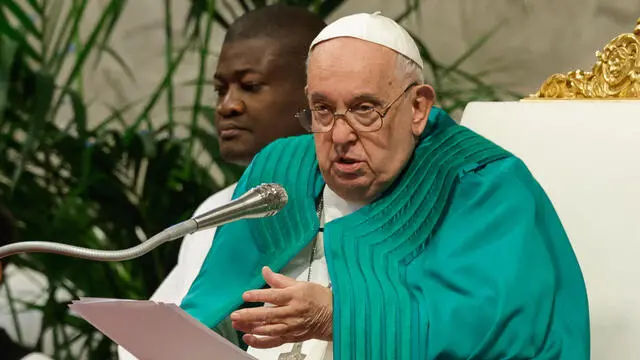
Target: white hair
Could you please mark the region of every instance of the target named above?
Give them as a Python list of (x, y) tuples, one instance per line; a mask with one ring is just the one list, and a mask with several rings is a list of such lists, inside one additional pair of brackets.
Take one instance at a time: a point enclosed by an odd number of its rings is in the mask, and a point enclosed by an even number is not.
[[(403, 55), (398, 53), (396, 56), (396, 75), (399, 79), (406, 80), (410, 83), (415, 82), (419, 84), (424, 84), (424, 75), (422, 69), (414, 61), (407, 57)], [(308, 54), (306, 61), (306, 68), (308, 72), (309, 61), (311, 56), (311, 50)]]
[(421, 68), (414, 61), (407, 57), (401, 54), (397, 54), (396, 59), (396, 75), (401, 79), (406, 80), (409, 84), (414, 82), (420, 84), (424, 84), (424, 75)]

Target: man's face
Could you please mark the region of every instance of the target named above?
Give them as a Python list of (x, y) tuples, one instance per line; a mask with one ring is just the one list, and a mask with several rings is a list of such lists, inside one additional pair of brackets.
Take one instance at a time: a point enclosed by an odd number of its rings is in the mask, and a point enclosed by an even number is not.
[[(412, 88), (399, 98), (391, 107), (382, 121), (382, 127), (374, 132), (358, 132), (341, 116), (336, 117), (333, 127), (329, 132), (314, 134), (316, 150), (321, 172), (329, 187), (345, 200), (362, 203), (369, 203), (382, 193), (398, 176), (412, 155), (417, 139), (424, 129), (433, 100), (433, 89), (425, 85)], [(408, 87), (409, 81), (396, 73), (396, 53), (382, 46), (353, 38), (337, 38), (320, 44), (314, 49), (310, 58), (307, 76), (307, 93), (311, 109), (326, 108), (333, 112), (343, 113), (348, 109), (373, 107), (381, 112)]]
[[(290, 64), (298, 59), (292, 59), (275, 40), (263, 38), (226, 42), (222, 48), (214, 80), (218, 96), (217, 115), (215, 119), (215, 125), (219, 136), (221, 156), (227, 161), (243, 165), (248, 164), (256, 153), (271, 142), (279, 138), (302, 134), (304, 131), (294, 115), (306, 106), (304, 94), (304, 75), (295, 73), (303, 67), (297, 66), (294, 71)], [(303, 66), (304, 59), (299, 60)]]

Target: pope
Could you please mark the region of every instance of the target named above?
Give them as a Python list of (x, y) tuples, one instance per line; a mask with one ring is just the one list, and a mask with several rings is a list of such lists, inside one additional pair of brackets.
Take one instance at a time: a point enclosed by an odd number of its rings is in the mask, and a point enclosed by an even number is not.
[[(394, 21), (377, 13), (346, 16), (323, 28), (309, 48), (306, 92), (309, 105), (297, 117), (310, 134), (278, 140), (264, 148), (253, 160), (235, 188), (234, 198), (265, 181), (283, 184), (290, 198), (286, 207), (273, 217), (239, 221), (220, 227), (198, 275), (180, 306), (205, 325), (213, 327), (229, 316), (257, 359), (590, 359), (588, 302), (583, 276), (567, 235), (548, 197), (522, 161), (508, 151), (455, 122), (444, 111), (434, 106), (436, 91), (423, 80), (423, 65), (418, 48), (408, 32)], [(238, 309), (243, 303), (265, 303), (261, 306)]]

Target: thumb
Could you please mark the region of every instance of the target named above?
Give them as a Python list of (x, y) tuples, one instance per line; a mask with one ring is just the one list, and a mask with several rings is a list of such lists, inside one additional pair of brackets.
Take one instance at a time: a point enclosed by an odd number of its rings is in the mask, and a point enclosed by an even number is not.
[(269, 267), (265, 266), (262, 270), (263, 277), (268, 285), (272, 288), (286, 288), (297, 284), (297, 281), (294, 279), (278, 273), (274, 273)]

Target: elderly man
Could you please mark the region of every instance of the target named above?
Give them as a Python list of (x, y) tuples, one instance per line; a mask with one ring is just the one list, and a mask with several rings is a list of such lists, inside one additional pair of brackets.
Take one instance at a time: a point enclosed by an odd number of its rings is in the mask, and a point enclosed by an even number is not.
[[(311, 44), (306, 81), (309, 110), (300, 113), (300, 121), (314, 134), (276, 141), (257, 155), (238, 184), (234, 197), (263, 182), (278, 182), (286, 188), (290, 202), (274, 217), (234, 222), (219, 229), (199, 275), (180, 306), (209, 327), (230, 315), (234, 327), (243, 331), (250, 352), (259, 359), (576, 359), (589, 359), (589, 322), (586, 289), (577, 259), (549, 199), (522, 162), (507, 151), (454, 122), (443, 111), (434, 107), (435, 91), (423, 83), (421, 59), (415, 42), (399, 24), (376, 13), (347, 16), (326, 27)], [(236, 310), (244, 302), (263, 302), (266, 306)]]
[[(218, 61), (214, 78), (214, 82), (218, 98), (216, 122), (221, 156), (228, 162), (247, 166), (257, 152), (275, 139), (305, 133), (294, 114), (307, 104), (304, 93), (305, 79), (305, 59), (310, 43), (326, 24), (321, 18), (303, 8), (283, 5), (272, 5), (250, 11), (236, 20), (227, 31)], [(181, 247), (178, 263), (154, 294), (152, 300), (179, 304), (198, 273), (214, 237), (215, 229), (186, 236)], [(196, 211), (195, 216), (230, 201), (236, 185), (236, 183), (205, 200)], [(229, 322), (222, 322), (215, 330), (234, 343), (240, 342)], [(120, 359), (135, 359), (121, 346), (118, 350)]]

